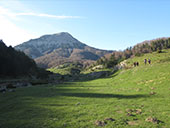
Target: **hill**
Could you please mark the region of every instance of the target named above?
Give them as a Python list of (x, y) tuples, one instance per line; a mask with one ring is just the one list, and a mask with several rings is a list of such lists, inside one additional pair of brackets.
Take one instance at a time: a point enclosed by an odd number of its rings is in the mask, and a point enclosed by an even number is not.
[[(104, 78), (89, 81), (73, 82), (66, 83), (50, 86), (52, 85), (36, 86), (25, 88), (17, 88), (16, 92), (3, 94), (0, 93), (0, 102), (2, 103), (0, 106), (0, 118), (1, 122), (0, 127), (17, 128), (15, 127), (29, 128), (27, 127), (36, 128), (44, 127), (49, 128), (56, 127), (60, 128), (65, 127), (85, 127), (92, 128), (102, 126), (107, 128), (116, 127), (136, 127), (134, 128), (143, 127), (148, 127), (152, 128), (163, 127), (170, 127), (170, 110), (169, 112), (170, 104), (169, 100), (170, 64), (170, 49), (166, 50), (163, 50), (162, 53), (155, 52), (146, 54), (126, 60), (127, 68), (120, 70), (111, 76)], [(151, 64), (144, 65), (144, 58), (151, 59)], [(133, 62), (137, 61), (139, 62), (139, 67), (133, 67)]]
[(9, 47), (8, 48), (2, 40), (0, 40), (0, 53), (1, 51), (0, 58), (0, 77), (7, 77), (11, 76), (15, 77), (20, 76), (27, 76), (35, 74), (35, 70), (37, 69), (35, 62), (27, 56), (22, 52), (17, 51), (13, 48), (11, 46)]
[(43, 83), (48, 80), (50, 74), (53, 74), (43, 69), (38, 67), (33, 59), (30, 58), (24, 53), (20, 51), (18, 51), (11, 47), (10, 45), (8, 48), (2, 40), (0, 40), (0, 92), (4, 86), (11, 85), (12, 87), (12, 83), (17, 83), (19, 84), (27, 82), (28, 84), (29, 82), (36, 83)]
[(170, 47), (170, 38), (159, 38), (157, 39), (156, 39), (145, 41), (141, 43), (139, 43), (132, 47), (126, 48), (125, 50), (121, 51), (115, 51), (111, 54), (107, 54), (96, 61), (97, 62), (92, 65), (102, 65), (107, 68), (115, 67), (116, 65), (122, 61), (135, 56), (142, 56), (147, 53), (151, 53), (157, 51), (159, 53), (163, 52), (162, 51), (162, 49), (169, 49)]
[(61, 64), (63, 64), (67, 62), (74, 62), (87, 63), (91, 63), (95, 61), (106, 54), (111, 53), (112, 53), (112, 51), (102, 50), (91, 47), (83, 43), (82, 43), (73, 37), (73, 36), (66, 32), (63, 32), (55, 34), (51, 35), (47, 35), (41, 36), (42, 37), (36, 39), (32, 39), (28, 41), (16, 46), (15, 49), (22, 51), (29, 56), (35, 60), (37, 64), (41, 67), (48, 68), (55, 67)]

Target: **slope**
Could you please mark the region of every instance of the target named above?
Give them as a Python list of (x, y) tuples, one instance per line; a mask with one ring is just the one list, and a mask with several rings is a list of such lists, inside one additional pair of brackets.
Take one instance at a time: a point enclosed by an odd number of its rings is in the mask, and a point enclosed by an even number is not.
[(32, 39), (28, 41), (16, 46), (15, 49), (22, 51), (29, 56), (34, 59), (39, 66), (46, 68), (55, 67), (66, 62), (78, 62), (85, 63), (89, 62), (89, 63), (93, 62), (106, 54), (111, 53), (112, 51), (97, 49), (89, 46), (79, 41), (67, 32), (63, 32), (55, 34), (49, 35), (40, 36), (42, 37), (36, 39)]
[(37, 67), (34, 61), (27, 56), (22, 52), (17, 51), (13, 48), (10, 45), (8, 48), (2, 40), (0, 40), (0, 71), (0, 78), (7, 77), (27, 76), (31, 75), (35, 75), (37, 70)]
[[(54, 128), (70, 127), (93, 128), (98, 126), (96, 125), (104, 125), (105, 128), (120, 127), (136, 127), (136, 128), (143, 127), (151, 128), (164, 127), (170, 127), (170, 110), (169, 112), (170, 105), (169, 96), (170, 88), (169, 84), (170, 80), (170, 50), (164, 50), (164, 53), (156, 53), (146, 54), (141, 57), (137, 57), (127, 60), (128, 68), (121, 70), (107, 78), (99, 79), (88, 81), (64, 83), (59, 85), (39, 86), (27, 88), (19, 88), (13, 93), (0, 94), (0, 102), (4, 102), (0, 107), (0, 115), (1, 127), (13, 128), (18, 127), (26, 128), (30, 127), (35, 128), (45, 127)], [(143, 61), (145, 58), (153, 60), (151, 65), (144, 65)], [(136, 60), (140, 63), (139, 67), (133, 67), (133, 64)]]

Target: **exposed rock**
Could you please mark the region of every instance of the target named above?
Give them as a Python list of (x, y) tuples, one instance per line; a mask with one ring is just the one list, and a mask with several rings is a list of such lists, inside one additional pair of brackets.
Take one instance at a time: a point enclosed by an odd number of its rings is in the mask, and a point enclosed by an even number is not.
[(141, 114), (142, 112), (142, 110), (140, 109), (136, 109), (136, 114)]
[(9, 91), (9, 92), (13, 92), (16, 91), (12, 89), (16, 88), (21, 87), (27, 87), (25, 86), (29, 87), (33, 85), (32, 84), (26, 81), (25, 81), (20, 82), (22, 81), (16, 81), (18, 82), (14, 81), (9, 83), (4, 83), (0, 84), (0, 92), (4, 92)]
[(15, 87), (21, 87), (23, 85), (19, 82), (17, 82), (16, 84), (15, 82)]
[(139, 124), (138, 121), (127, 121), (128, 126), (129, 125), (133, 125), (131, 126), (135, 125), (138, 125)]
[(6, 87), (9, 89), (10, 88), (16, 88), (16, 86), (14, 84), (10, 83), (6, 83)]
[(0, 89), (0, 93), (1, 91), (3, 93), (7, 91), (7, 89)]
[(140, 109), (126, 109), (127, 115), (128, 116), (134, 116), (134, 114), (141, 114), (142, 112), (142, 110)]
[(0, 92), (6, 92), (7, 89), (6, 86), (2, 85), (0, 85)]
[(117, 70), (127, 68), (127, 62), (126, 64), (127, 60), (125, 60), (123, 61), (119, 64), (115, 66), (115, 70)]
[(151, 117), (147, 117), (149, 118), (146, 118), (145, 122), (146, 120), (146, 122), (159, 123), (159, 120), (157, 118)]
[(18, 82), (13, 86), (17, 87), (21, 87), (32, 86), (32, 84), (28, 82)]
[(15, 92), (15, 90), (11, 89), (7, 90), (10, 92)]
[(105, 126), (107, 123), (108, 122), (96, 120), (94, 124), (97, 126)]
[(94, 67), (93, 66), (92, 70), (101, 69), (105, 68), (104, 67), (103, 65), (98, 65)]
[(155, 95), (157, 93), (155, 92), (150, 92), (150, 95)]

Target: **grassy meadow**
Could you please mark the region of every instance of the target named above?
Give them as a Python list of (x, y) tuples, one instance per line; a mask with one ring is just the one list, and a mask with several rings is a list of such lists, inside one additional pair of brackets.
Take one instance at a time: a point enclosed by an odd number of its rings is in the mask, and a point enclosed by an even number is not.
[[(170, 50), (166, 50), (162, 53), (158, 53), (146, 54), (140, 57), (136, 57), (132, 59), (128, 59), (127, 62), (129, 68), (121, 70), (109, 77), (89, 81), (75, 82), (67, 82), (62, 84), (52, 85), (43, 85), (21, 88), (17, 88), (14, 92), (0, 93), (0, 128), (93, 128), (97, 127), (112, 128), (126, 128), (130, 127), (139, 128), (168, 128), (170, 125)], [(144, 65), (144, 58), (152, 60), (151, 64)], [(133, 62), (138, 61), (140, 65), (137, 67), (133, 67)], [(98, 122), (101, 121), (103, 126), (98, 126), (96, 122)], [(149, 117), (154, 118), (153, 121), (146, 121)], [(111, 121), (107, 118), (113, 119)]]

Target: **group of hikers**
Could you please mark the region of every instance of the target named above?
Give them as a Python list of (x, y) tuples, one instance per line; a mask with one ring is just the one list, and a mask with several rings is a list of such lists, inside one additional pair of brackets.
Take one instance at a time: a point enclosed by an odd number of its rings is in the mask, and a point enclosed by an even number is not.
[[(147, 63), (147, 59), (144, 59), (145, 66)], [(148, 63), (151, 64), (151, 60), (149, 59), (148, 58)]]
[(134, 62), (134, 67), (139, 66), (139, 62)]
[[(150, 59), (146, 60), (148, 59), (144, 59), (144, 64), (146, 65), (148, 61), (148, 64), (151, 64), (151, 60)], [(139, 66), (139, 62), (134, 62), (134, 67)]]

